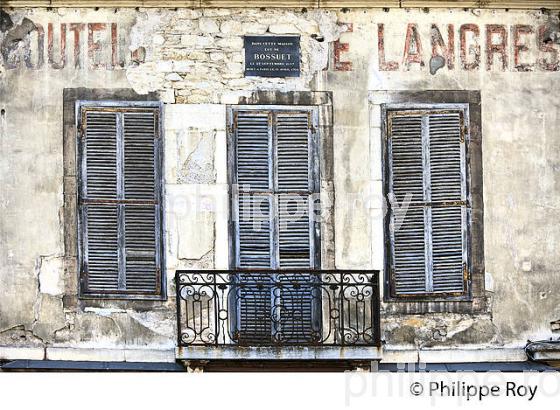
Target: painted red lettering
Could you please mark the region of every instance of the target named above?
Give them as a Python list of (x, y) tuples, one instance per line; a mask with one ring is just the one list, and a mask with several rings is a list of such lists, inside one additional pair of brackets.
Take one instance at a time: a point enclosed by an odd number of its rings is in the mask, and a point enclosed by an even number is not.
[(422, 46), (420, 38), (418, 32), (417, 25), (413, 23), (408, 23), (407, 28), (403, 57), (403, 65), (405, 68), (405, 70), (409, 70), (412, 63), (416, 63), (423, 67), (424, 63), (422, 57)]
[[(480, 64), (480, 55), (481, 49), (478, 42), (479, 36), (479, 29), (477, 25), (473, 24), (465, 24), (460, 27), (460, 56), (462, 68), (467, 71), (471, 71), (479, 68)], [(472, 44), (467, 44), (467, 33), (471, 33), (472, 37)], [(468, 55), (473, 56), (472, 61), (469, 61)]]
[(432, 57), (439, 56), (437, 55), (444, 57), (446, 61), (448, 69), (450, 70), (454, 69), (455, 52), (454, 49), (455, 48), (454, 41), (454, 26), (450, 24), (448, 27), (448, 40), (446, 45), (440, 32), (438, 28), (435, 24), (432, 24), (431, 29), (431, 37), (432, 53)]
[(378, 24), (378, 53), (379, 71), (395, 71), (399, 69), (399, 64), (395, 61), (386, 61), (385, 55), (384, 36), (384, 24)]
[[(486, 54), (487, 62), (486, 69), (491, 70), (494, 60), (494, 55), (498, 54), (502, 63), (500, 69), (501, 71), (505, 71), (508, 67), (507, 46), (507, 31), (504, 25), (486, 25)], [(497, 38), (498, 42), (493, 41)]]

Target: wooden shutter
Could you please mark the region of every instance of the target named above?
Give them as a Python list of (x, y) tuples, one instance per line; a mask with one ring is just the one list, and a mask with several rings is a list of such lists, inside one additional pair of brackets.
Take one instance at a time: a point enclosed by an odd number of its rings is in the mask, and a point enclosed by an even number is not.
[[(260, 108), (253, 110), (238, 109), (232, 112), (234, 128), (235, 175), (233, 182), (237, 184), (239, 192), (232, 205), (236, 211), (235, 224), (236, 267), (242, 269), (261, 268), (265, 270), (292, 268), (315, 268), (315, 252), (316, 231), (312, 215), (309, 211), (310, 196), (318, 185), (315, 179), (312, 113), (311, 109), (293, 110), (269, 110)], [(261, 284), (266, 283), (271, 273), (240, 275), (240, 288), (238, 292), (238, 327), (240, 339), (247, 343), (268, 340), (272, 337), (290, 342), (295, 342), (311, 333), (313, 306), (309, 274), (278, 274), (276, 280), (283, 283), (279, 288), (270, 285), (257, 287), (251, 284), (257, 277)]]
[(118, 240), (118, 207), (115, 202), (118, 198), (117, 191), (117, 159), (118, 115), (112, 112), (96, 111), (85, 111), (84, 121), (85, 125), (83, 132), (84, 140), (82, 146), (83, 150), (82, 157), (82, 214), (84, 218), (85, 245), (83, 250), (84, 262), (82, 270), (87, 269), (87, 288), (99, 292), (108, 292), (117, 291), (119, 287)]
[[(390, 116), (390, 127), (391, 137), (389, 142), (391, 149), (391, 190), (399, 204), (403, 203), (409, 194), (412, 203), (422, 204), (424, 200), (423, 178), (424, 178), (423, 163), (422, 116), (417, 115)], [(393, 286), (397, 294), (416, 293), (424, 293), (426, 289), (426, 267), (424, 227), (424, 207), (410, 207), (405, 217), (399, 230), (392, 229), (392, 233), (394, 281)], [(394, 227), (394, 214), (392, 218), (392, 227)]]
[[(429, 110), (415, 110), (387, 111), (389, 176), (389, 194), (397, 201), (398, 206), (391, 205), (390, 224), (391, 254), (391, 287), (393, 296), (427, 296), (437, 294), (460, 295), (466, 293), (467, 245), (467, 222), (468, 206), (466, 184), (465, 138), (466, 110), (461, 108), (453, 109), (436, 109)], [(406, 200), (410, 202), (405, 212), (398, 210)]]
[[(276, 167), (278, 243), (278, 267), (283, 268), (313, 268), (315, 262), (313, 252), (313, 222), (309, 204), (314, 185), (313, 176), (313, 140), (311, 111), (300, 112), (278, 112), (275, 117)], [(314, 316), (317, 300), (312, 283), (315, 277), (304, 273), (278, 275), (278, 279), (283, 284), (278, 293), (280, 299), (276, 302), (282, 306), (278, 313), (277, 338), (285, 342), (300, 343), (311, 341), (317, 326)]]
[[(236, 181), (240, 192), (235, 204), (237, 211), (236, 225), (237, 251), (236, 263), (238, 268), (246, 269), (255, 268), (272, 269), (273, 251), (273, 223), (272, 218), (274, 207), (272, 192), (272, 166), (271, 162), (272, 144), (272, 135), (270, 131), (271, 113), (264, 111), (243, 111), (235, 114), (237, 124), (235, 141), (236, 165)], [(271, 314), (272, 306), (271, 294), (272, 290), (270, 275), (255, 273), (238, 275), (239, 285), (236, 290), (238, 322), (238, 341), (243, 344), (262, 343), (270, 340), (272, 332)]]
[(464, 274), (467, 265), (466, 252), (466, 215), (467, 209), (465, 175), (465, 153), (463, 131), (463, 111), (435, 113), (429, 115), (428, 120), (430, 144), (429, 152), (431, 191), (431, 201), (437, 205), (431, 207), (432, 261), (432, 288), (434, 292), (453, 293), (461, 293), (465, 291), (465, 281)]
[(237, 236), (238, 240), (237, 255), (237, 268), (272, 268), (273, 243), (271, 217), (273, 209), (272, 170), (271, 160), (272, 152), (272, 136), (270, 130), (271, 115), (266, 112), (237, 112), (236, 146), (236, 181), (240, 194), (237, 203)]
[(80, 210), (81, 264), (81, 293), (85, 296), (131, 296), (146, 297), (162, 295), (161, 281), (160, 194), (159, 171), (159, 110), (154, 108), (108, 107), (81, 106), (81, 137), (79, 145), (81, 185), (79, 203)]
[(125, 279), (125, 287), (127, 291), (135, 292), (158, 293), (160, 289), (159, 234), (158, 228), (159, 222), (159, 201), (158, 188), (159, 182), (156, 171), (158, 128), (159, 124), (154, 111), (145, 112), (123, 112), (124, 160), (124, 199), (131, 202), (124, 205), (124, 215)]

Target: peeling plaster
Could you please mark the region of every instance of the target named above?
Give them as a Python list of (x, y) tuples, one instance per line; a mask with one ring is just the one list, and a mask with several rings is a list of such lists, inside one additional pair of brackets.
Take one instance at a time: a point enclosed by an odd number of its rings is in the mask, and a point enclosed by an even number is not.
[(178, 182), (189, 184), (206, 184), (215, 183), (216, 179), (216, 172), (214, 168), (214, 158), (216, 131), (208, 132), (202, 132), (195, 129), (190, 129), (186, 131), (179, 131), (177, 135), (178, 149), (178, 158), (180, 162), (178, 173)]
[(20, 42), (29, 41), (29, 34), (37, 29), (36, 25), (31, 20), (26, 17), (24, 17), (19, 25), (16, 25), (7, 32), (0, 46), (0, 52), (6, 65), (11, 66), (16, 62), (10, 60), (10, 55), (20, 56), (18, 53), (12, 53), (20, 46)]
[(382, 327), (385, 333), (385, 342), (393, 348), (408, 348), (412, 346), (418, 350), (437, 346), (456, 347), (468, 345), (488, 346), (504, 345), (498, 329), (493, 323), (489, 315), (479, 315), (475, 316), (450, 314), (440, 315), (431, 314), (420, 316), (394, 316), (385, 320)]
[(198, 259), (190, 258), (192, 259), (184, 258), (179, 258), (180, 266), (177, 268), (182, 269), (212, 269), (214, 266), (214, 253), (213, 249), (210, 249), (199, 258)]
[(44, 294), (39, 297), (38, 309), (36, 313), (36, 321), (33, 325), (32, 330), (33, 334), (46, 342), (50, 341), (52, 339), (56, 332), (66, 328), (66, 317), (63, 310), (62, 298)]
[(158, 31), (164, 12), (159, 10), (150, 10), (148, 11), (136, 14), (136, 20), (130, 30), (129, 49), (132, 54), (134, 65), (126, 69), (126, 74), (127, 78), (132, 88), (139, 94), (145, 94), (154, 91), (163, 89), (164, 73), (158, 72), (156, 68), (154, 50), (152, 46), (154, 37)]
[(65, 329), (59, 330), (56, 335), (55, 345), (60, 346), (68, 346), (75, 345), (79, 343), (81, 347), (92, 347), (103, 348), (112, 347), (118, 344), (125, 336), (125, 332), (123, 332), (117, 320), (111, 316), (101, 316), (91, 313), (84, 313), (79, 315), (72, 313), (73, 318), (68, 321), (72, 323)]
[(48, 294), (54, 296), (61, 296), (64, 292), (64, 285), (62, 276), (63, 270), (63, 256), (40, 256), (37, 260), (36, 268), (37, 270), (37, 275), (39, 283), (39, 292)]
[(175, 318), (167, 312), (167, 317), (162, 317), (162, 312), (155, 312), (151, 311), (145, 312), (136, 312), (131, 310), (127, 310), (127, 314), (133, 319), (143, 326), (155, 333), (168, 338), (174, 338), (176, 329)]
[(430, 59), (429, 65), (430, 69), (430, 74), (434, 75), (439, 69), (444, 67), (445, 63), (445, 59), (441, 56), (435, 56)]
[(12, 346), (17, 347), (21, 346), (30, 347), (43, 347), (44, 343), (42, 339), (35, 335), (31, 331), (27, 329), (22, 325), (18, 325), (7, 329), (0, 330), (0, 346)]

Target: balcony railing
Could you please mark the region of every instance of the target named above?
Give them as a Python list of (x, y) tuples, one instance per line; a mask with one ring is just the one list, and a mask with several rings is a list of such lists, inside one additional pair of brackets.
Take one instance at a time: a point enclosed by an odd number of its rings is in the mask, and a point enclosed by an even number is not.
[(253, 270), (217, 271), (176, 271), (178, 333), (179, 347), (204, 346), (380, 346), (379, 271), (351, 270)]

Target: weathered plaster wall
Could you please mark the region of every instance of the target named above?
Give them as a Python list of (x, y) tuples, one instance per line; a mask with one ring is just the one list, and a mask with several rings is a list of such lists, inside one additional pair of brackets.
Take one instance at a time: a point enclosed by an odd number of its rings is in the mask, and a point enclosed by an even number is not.
[[(0, 141), (1, 145), (0, 288), (0, 358), (18, 357), (95, 358), (102, 360), (172, 360), (175, 343), (173, 273), (177, 268), (228, 268), (225, 103), (240, 103), (256, 90), (303, 91), (332, 91), (334, 113), (335, 263), (338, 268), (383, 268), (380, 112), (368, 102), (369, 95), (385, 90), (481, 90), (484, 175), (484, 246), (489, 309), (480, 314), (385, 315), (383, 328), (388, 349), (519, 347), (528, 339), (550, 335), (549, 322), (560, 318), (560, 275), (556, 263), (560, 242), (557, 181), (559, 108), (558, 45), (543, 44), (544, 31), (558, 26), (557, 16), (536, 11), (378, 10), (229, 10), (37, 9), (12, 11), (2, 15), (0, 31)], [(62, 89), (73, 88), (130, 88), (140, 94), (156, 92), (165, 104), (165, 239), (169, 297), (167, 302), (90, 302), (76, 300), (75, 260), (64, 246)], [(290, 79), (244, 78), (243, 73), (243, 34), (301, 34), (302, 76)], [(449, 43), (448, 24), (454, 39), (453, 53), (438, 48), (436, 53), (452, 57), (453, 68), (431, 59), (432, 24), (436, 24), (445, 44)], [(529, 26), (528, 32), (516, 37), (517, 25)]]
[[(346, 118), (361, 118), (351, 124), (361, 124), (335, 138), (339, 174), (347, 175), (347, 182), (338, 177), (337, 198), (369, 189), (377, 199), (380, 191), (380, 131), (378, 114), (373, 111), (369, 141), (362, 137), (367, 132), (357, 127), (366, 127), (368, 90), (375, 96), (383, 90), (481, 90), (483, 179), (484, 183), (484, 250), (488, 296), (491, 309), (485, 314), (454, 319), (452, 315), (387, 315), (385, 327), (386, 338), (394, 343), (423, 347), (470, 345), (501, 346), (522, 346), (526, 340), (551, 336), (550, 323), (558, 314), (559, 299), (555, 294), (560, 285), (560, 278), (556, 265), (559, 233), (556, 222), (559, 213), (552, 204), (558, 200), (558, 191), (554, 189), (554, 170), (558, 151), (554, 147), (558, 126), (558, 46), (550, 53), (543, 53), (537, 34), (523, 38), (529, 51), (519, 54), (517, 65), (513, 34), (515, 25), (531, 25), (536, 33), (541, 25), (557, 27), (558, 19), (536, 12), (467, 12), (463, 11), (421, 12), (391, 11), (383, 16), (365, 13), (350, 13), (346, 20), (353, 23), (353, 32), (342, 36), (351, 47), (344, 59), (353, 63), (353, 71), (329, 73), (329, 84), (344, 84), (345, 91), (363, 104), (342, 105), (335, 117), (340, 127), (345, 127)], [(373, 214), (352, 211), (346, 220), (337, 214), (337, 246), (339, 264), (367, 263), (368, 259), (374, 268), (382, 268), (383, 242), (375, 239), (382, 236), (381, 220), (372, 216), (379, 213), (374, 204)], [(455, 42), (453, 71), (442, 67), (433, 76), (429, 72), (432, 24), (437, 24), (447, 44), (447, 26), (453, 25)], [(504, 25), (507, 37), (505, 68), (497, 54), (489, 59), (486, 30), (494, 24)], [(415, 23), (423, 51), (419, 56), (406, 57), (408, 23)], [(380, 70), (379, 23), (384, 24), (385, 63), (396, 62), (400, 68)], [(479, 40), (461, 42), (460, 27), (466, 24), (476, 24), (480, 33)], [(461, 56), (464, 51), (466, 62), (475, 62), (479, 53), (479, 68), (464, 69)], [(541, 59), (555, 62), (554, 67), (537, 64)], [(519, 66), (522, 62), (532, 64), (530, 72)], [(369, 222), (372, 232), (365, 232), (360, 228)], [(372, 251), (360, 245), (370, 242)], [(345, 94), (334, 90), (339, 99)], [(493, 34), (492, 42), (499, 42)]]
[[(11, 24), (5, 24), (0, 35), (2, 52), (15, 47), (0, 64), (0, 105), (3, 113), (1, 130), (2, 170), (0, 177), (2, 212), (0, 218), (2, 244), (0, 254), (2, 300), (0, 304), (0, 342), (2, 358), (64, 358), (75, 359), (91, 357), (101, 360), (134, 360), (137, 348), (150, 349), (142, 360), (172, 360), (175, 334), (173, 303), (161, 304), (77, 303), (76, 249), (64, 249), (65, 213), (63, 207), (64, 166), (75, 166), (71, 158), (63, 159), (63, 89), (79, 87), (94, 88), (130, 88), (125, 71), (119, 64), (112, 66), (111, 32), (111, 23), (117, 23), (119, 39), (115, 42), (120, 58), (130, 54), (123, 42), (137, 20), (135, 13), (121, 13), (116, 18), (113, 10), (88, 11), (35, 9), (9, 12)], [(63, 68), (60, 56), (60, 24), (64, 24), (67, 31), (66, 60)], [(69, 29), (75, 26), (79, 35), (79, 47), (75, 46), (75, 33)], [(69, 346), (89, 349), (85, 355), (81, 350), (61, 349)], [(92, 23), (92, 42), (90, 47), (88, 23)], [(102, 51), (95, 51), (97, 41), (104, 44)], [(21, 26), (29, 27), (29, 33), (21, 33)], [(94, 24), (103, 24), (107, 26), (102, 30)], [(103, 64), (97, 68), (93, 69), (92, 64)]]

